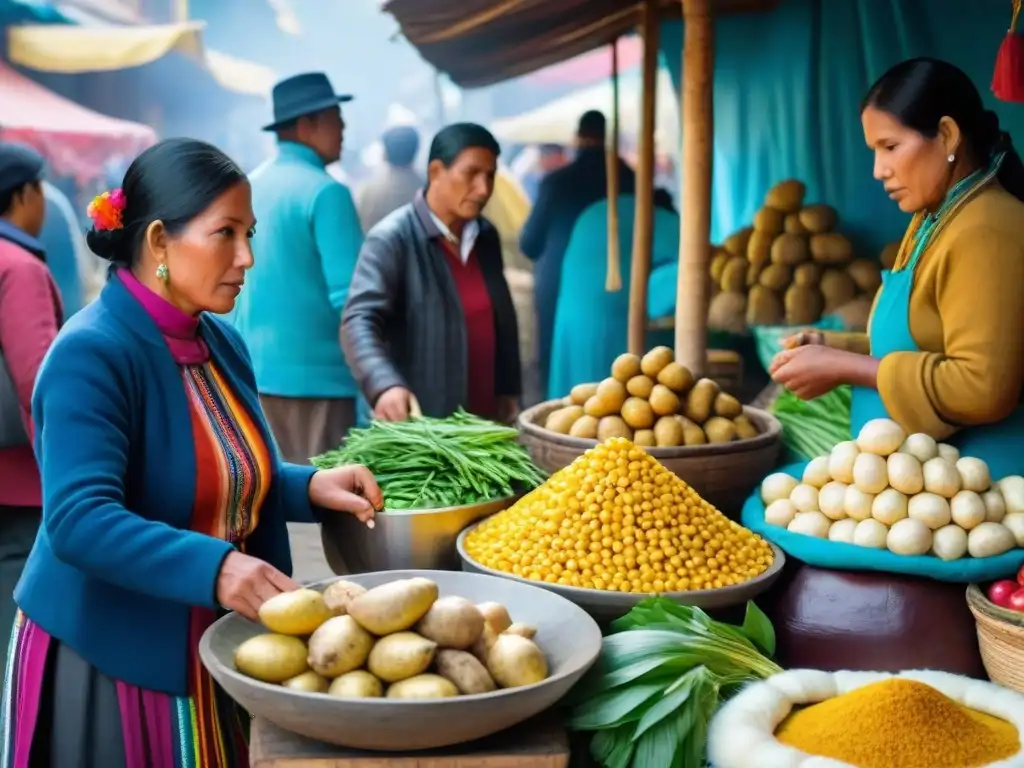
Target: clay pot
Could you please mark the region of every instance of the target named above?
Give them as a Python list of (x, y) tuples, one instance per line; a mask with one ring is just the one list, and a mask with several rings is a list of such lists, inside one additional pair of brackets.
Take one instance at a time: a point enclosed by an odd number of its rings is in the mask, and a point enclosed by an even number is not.
[(975, 623), (965, 600), (965, 586), (900, 575), (827, 570), (796, 563), (762, 604), (775, 626), (777, 637), (777, 660), (784, 668), (813, 668), (827, 671), (848, 670), (896, 672), (923, 667), (987, 680), (978, 647)]

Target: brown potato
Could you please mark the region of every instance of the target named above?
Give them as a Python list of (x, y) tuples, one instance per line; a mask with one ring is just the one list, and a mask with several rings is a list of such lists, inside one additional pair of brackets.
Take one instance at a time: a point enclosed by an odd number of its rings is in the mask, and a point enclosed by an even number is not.
[(651, 408), (655, 416), (663, 416), (678, 413), (680, 406), (680, 399), (678, 395), (670, 389), (664, 385), (658, 384), (653, 389), (649, 401)]
[(669, 447), (680, 446), (684, 444), (684, 433), (682, 423), (674, 416), (662, 416), (656, 423), (653, 432), (655, 443), (658, 447)]
[(682, 428), (684, 446), (702, 445), (707, 443), (707, 438), (701, 427), (690, 420), (682, 416), (676, 416), (675, 418)]
[(783, 291), (792, 283), (792, 270), (788, 265), (780, 263), (772, 263), (764, 268), (760, 275), (759, 284), (774, 291)]
[(820, 319), (824, 304), (824, 300), (820, 291), (815, 288), (803, 288), (793, 285), (786, 291), (785, 302), (786, 323), (790, 325), (807, 325), (815, 322)]
[(745, 322), (748, 326), (769, 325), (776, 325), (783, 321), (784, 315), (784, 308), (782, 300), (773, 291), (763, 286), (759, 285), (753, 287), (749, 292)]
[(568, 434), (572, 426), (580, 417), (584, 415), (584, 408), (577, 405), (571, 405), (556, 410), (550, 413), (546, 419), (544, 425), (546, 429), (559, 434)]
[(810, 240), (810, 250), (812, 258), (816, 261), (823, 264), (845, 264), (851, 260), (853, 253), (852, 244), (845, 236), (839, 233), (833, 232), (813, 235)]
[(677, 362), (671, 362), (657, 374), (657, 382), (678, 393), (682, 393), (688, 391), (695, 381), (693, 374), (687, 367)]
[(784, 231), (787, 233), (802, 235), (808, 234), (808, 231), (802, 222), (798, 213), (791, 213), (786, 215), (784, 225)]
[(708, 438), (708, 442), (714, 444), (732, 442), (737, 436), (737, 429), (735, 424), (731, 420), (716, 416), (709, 419), (704, 425), (704, 431)]
[(779, 210), (785, 213), (792, 213), (800, 210), (803, 203), (806, 187), (801, 181), (790, 179), (780, 182), (768, 190), (765, 197), (765, 205)]
[(615, 437), (623, 437), (631, 440), (634, 434), (630, 428), (621, 417), (622, 416), (608, 416), (601, 418), (598, 424), (597, 440), (603, 441)]
[(747, 253), (747, 260), (750, 264), (763, 265), (770, 261), (771, 249), (775, 236), (776, 235), (765, 232), (755, 231), (751, 236), (748, 244)]
[(749, 288), (758, 283), (765, 269), (765, 265), (749, 264), (746, 275), (746, 287)]
[(721, 279), (722, 273), (726, 264), (729, 260), (731, 255), (728, 251), (723, 249), (715, 251), (710, 262), (709, 271), (710, 276), (714, 282), (718, 283)]
[(470, 653), (459, 650), (442, 649), (437, 652), (434, 663), (439, 675), (454, 684), (461, 694), (467, 695), (485, 693), (496, 690), (497, 686), (483, 663)]
[(759, 435), (757, 428), (746, 415), (740, 415), (733, 419), (733, 423), (736, 429), (737, 439), (750, 439)]
[(709, 303), (708, 318), (708, 326), (712, 329), (723, 330), (735, 333), (743, 333), (746, 329), (745, 314), (748, 302), (747, 295), (741, 292), (722, 292), (713, 297)]
[(789, 233), (785, 233), (778, 236), (772, 243), (770, 255), (772, 264), (782, 264), (793, 266), (807, 261), (810, 257), (807, 239), (803, 236)]
[(346, 580), (338, 580), (328, 585), (323, 592), (324, 602), (334, 615), (346, 615), (348, 604), (356, 597), (368, 591), (365, 587)]
[(613, 363), (611, 369), (612, 377), (620, 382), (625, 383), (631, 378), (641, 373), (640, 358), (636, 355), (629, 353), (625, 353), (618, 356)]
[(815, 204), (804, 207), (799, 213), (800, 222), (808, 232), (816, 234), (829, 232), (834, 229), (838, 222), (838, 215), (835, 209), (825, 204)]
[(651, 378), (655, 378), (661, 370), (674, 360), (674, 354), (672, 350), (665, 346), (659, 346), (652, 349), (645, 354), (641, 361), (641, 369), (644, 374)]
[(696, 382), (694, 386), (687, 395), (683, 409), (683, 416), (698, 424), (703, 424), (711, 416), (714, 402), (720, 391), (719, 385), (713, 379), (703, 378)]
[(647, 401), (637, 397), (631, 397), (627, 399), (622, 408), (621, 415), (624, 422), (630, 427), (634, 429), (650, 429), (653, 425), (655, 416), (651, 404)]
[(766, 233), (772, 235), (776, 235), (782, 233), (784, 229), (785, 214), (781, 211), (767, 206), (758, 210), (754, 217), (753, 224), (755, 231)]
[(753, 231), (753, 227), (744, 227), (726, 238), (723, 245), (725, 251), (734, 256), (746, 256), (748, 245)]
[(583, 415), (571, 427), (569, 433), (570, 436), (588, 439), (596, 439), (598, 427), (598, 418), (587, 415)]
[(856, 284), (851, 276), (844, 269), (831, 267), (825, 270), (822, 276), (819, 289), (824, 299), (823, 312), (828, 313), (852, 300), (856, 296), (857, 290)]
[(571, 404), (583, 406), (587, 401), (596, 394), (598, 387), (598, 383), (588, 383), (574, 386), (571, 391), (569, 397)]
[(723, 291), (732, 292), (741, 292), (745, 286), (748, 266), (747, 260), (740, 257), (732, 257), (726, 265), (723, 271), (720, 284)]
[(629, 395), (645, 399), (649, 398), (655, 382), (648, 376), (641, 374), (630, 379), (626, 384), (626, 388)]
[(808, 262), (798, 265), (793, 272), (793, 284), (802, 287), (817, 287), (820, 282), (823, 271), (822, 265), (812, 262)]
[(590, 398), (584, 406), (585, 414), (600, 418), (620, 413), (627, 396), (626, 390), (623, 383), (613, 378), (606, 378), (600, 383), (594, 396)]
[(899, 253), (900, 247), (900, 243), (891, 243), (885, 247), (881, 253), (879, 261), (883, 269), (893, 269)]
[(738, 399), (731, 395), (721, 391), (716, 397), (714, 401), (714, 411), (715, 415), (724, 417), (729, 419), (733, 419), (743, 414), (743, 408)]
[(881, 274), (879, 266), (876, 262), (866, 259), (856, 259), (847, 266), (847, 272), (853, 280), (858, 290), (872, 296), (876, 293), (881, 284)]
[(656, 446), (656, 440), (654, 431), (650, 429), (642, 429), (636, 431), (633, 438), (633, 443), (638, 446), (645, 447), (652, 447)]

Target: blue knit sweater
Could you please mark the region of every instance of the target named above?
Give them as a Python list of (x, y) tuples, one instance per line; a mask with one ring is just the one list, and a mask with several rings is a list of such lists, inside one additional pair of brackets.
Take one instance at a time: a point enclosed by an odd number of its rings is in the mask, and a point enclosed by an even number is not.
[[(233, 548), (228, 542), (190, 531), (196, 481), (196, 459), (187, 397), (180, 373), (154, 321), (117, 278), (113, 276), (97, 301), (77, 313), (61, 330), (40, 371), (32, 403), (43, 489), (43, 524), (14, 595), (27, 617), (110, 677), (146, 688), (185, 696), (189, 613), (191, 606), (215, 607), (216, 580), (222, 561)], [(307, 485), (315, 469), (283, 463), (274, 448), (272, 483), (255, 532), (247, 539), (246, 550), (289, 574), (292, 566), (285, 519), (311, 514)], [(269, 446), (275, 445), (259, 406), (255, 381), (247, 350), (235, 331), (222, 321), (204, 315), (200, 328), (216, 366), (259, 426)]]

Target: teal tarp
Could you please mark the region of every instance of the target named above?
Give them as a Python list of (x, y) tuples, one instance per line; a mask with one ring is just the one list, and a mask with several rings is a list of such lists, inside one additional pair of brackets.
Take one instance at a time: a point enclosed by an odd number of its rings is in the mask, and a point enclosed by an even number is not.
[[(785, 0), (775, 12), (727, 16), (716, 21), (715, 62), (715, 142), (712, 237), (715, 242), (751, 221), (767, 190), (774, 182), (795, 176), (808, 184), (808, 200), (828, 202), (839, 210), (843, 229), (864, 247), (863, 254), (875, 256), (886, 243), (900, 238), (908, 220), (884, 194), (879, 183), (872, 178), (872, 157), (864, 142), (859, 116), (860, 101), (870, 84), (896, 62), (917, 56), (931, 56), (951, 61), (967, 71), (1019, 146), (1024, 146), (1024, 105), (998, 102), (989, 90), (996, 54), (1010, 21), (1010, 3), (1005, 0), (821, 0)], [(678, 87), (681, 65), (682, 23), (673, 21), (662, 26), (660, 49)]]

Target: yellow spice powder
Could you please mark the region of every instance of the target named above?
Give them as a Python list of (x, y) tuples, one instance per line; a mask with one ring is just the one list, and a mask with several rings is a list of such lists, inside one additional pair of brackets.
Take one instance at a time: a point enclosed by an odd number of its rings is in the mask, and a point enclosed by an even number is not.
[(1019, 734), (1011, 723), (963, 707), (930, 686), (916, 681), (892, 678), (810, 706), (790, 715), (776, 730), (776, 739), (807, 754), (832, 758), (862, 768), (974, 768), (1002, 760), (1017, 753), (1021, 748)]

